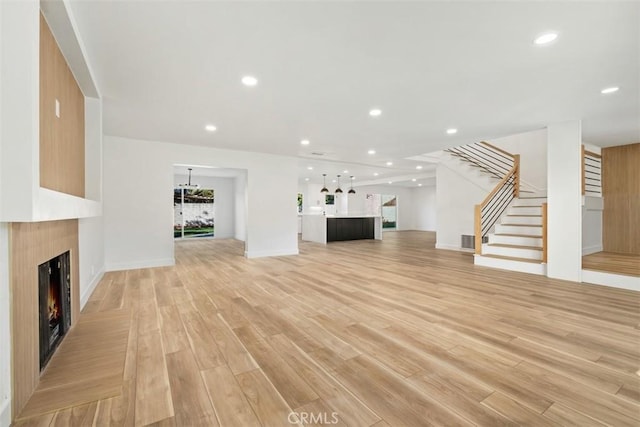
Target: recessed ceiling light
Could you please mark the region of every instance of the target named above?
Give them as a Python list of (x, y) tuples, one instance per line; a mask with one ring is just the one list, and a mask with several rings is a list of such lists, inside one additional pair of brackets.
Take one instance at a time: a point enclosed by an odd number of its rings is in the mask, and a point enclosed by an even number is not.
[(307, 177), (306, 179), (305, 177), (305, 181), (309, 181), (311, 179)]
[(421, 165), (420, 165), (416, 166), (417, 171), (418, 170), (420, 170), (424, 167)]
[(377, 176), (380, 174), (376, 172), (372, 175)]
[(458, 130), (454, 128), (450, 128), (446, 130), (446, 133), (450, 135), (455, 134), (459, 131)]
[(348, 173), (348, 170), (344, 170), (343, 173), (346, 173), (344, 174)]
[(368, 154), (371, 155), (377, 154), (376, 153), (376, 151), (372, 149), (370, 149), (369, 151), (368, 149)]
[(254, 76), (243, 76), (241, 82), (246, 86), (252, 87), (257, 85), (258, 81)]
[(419, 183), (418, 186), (421, 187), (422, 185), (423, 184)]
[(414, 178), (413, 177), (412, 182), (416, 182), (416, 178)]
[(306, 139), (304, 139), (300, 141), (300, 144), (303, 145), (309, 145), (310, 143), (310, 141)]
[(388, 166), (392, 166), (393, 164), (393, 162), (389, 161), (387, 161), (386, 164)]
[(309, 170), (313, 170), (313, 167), (312, 166), (308, 166), (307, 169)]
[(608, 94), (616, 92), (619, 90), (619, 87), (608, 87), (610, 88), (606, 88), (601, 91), (602, 94)]
[(537, 37), (533, 42), (537, 45), (543, 45), (548, 44), (552, 42), (557, 39), (558, 35), (557, 33), (553, 32), (549, 32), (541, 35)]
[(389, 180), (388, 184), (392, 184), (394, 182), (390, 181)]
[(209, 124), (205, 126), (205, 130), (210, 131), (208, 132), (213, 132), (217, 130), (216, 126), (211, 124)]
[(336, 180), (332, 180), (332, 183), (336, 183)]
[(377, 117), (381, 115), (382, 111), (380, 109), (374, 108), (376, 109), (372, 109), (369, 111), (369, 115), (373, 117)]

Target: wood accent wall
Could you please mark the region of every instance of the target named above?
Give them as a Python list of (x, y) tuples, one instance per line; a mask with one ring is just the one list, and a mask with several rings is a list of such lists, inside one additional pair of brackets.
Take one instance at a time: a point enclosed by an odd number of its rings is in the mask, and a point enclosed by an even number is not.
[[(53, 190), (81, 197), (85, 196), (85, 134), (84, 97), (42, 14), (40, 18), (40, 179), (40, 186)], [(56, 117), (55, 110), (56, 98), (60, 103), (60, 118)]]
[(70, 250), (71, 258), (71, 282), (72, 326), (76, 323), (80, 312), (79, 275), (78, 220), (71, 220), (29, 223), (12, 223), (10, 231), (11, 275), (11, 324), (13, 379), (13, 417), (17, 417), (31, 396), (37, 385), (40, 377), (39, 358), (38, 265), (60, 254)]
[(603, 248), (604, 252), (610, 252), (640, 255), (640, 143), (604, 148), (602, 150), (602, 171), (604, 205), (603, 216)]

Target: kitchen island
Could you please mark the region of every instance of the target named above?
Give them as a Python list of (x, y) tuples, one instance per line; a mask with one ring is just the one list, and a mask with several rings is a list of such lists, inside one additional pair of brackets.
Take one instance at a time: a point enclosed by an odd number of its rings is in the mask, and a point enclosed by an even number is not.
[(310, 215), (302, 215), (302, 240), (326, 244), (333, 241), (338, 241), (370, 239), (382, 240), (382, 219), (380, 216), (366, 215), (357, 216), (351, 215)]

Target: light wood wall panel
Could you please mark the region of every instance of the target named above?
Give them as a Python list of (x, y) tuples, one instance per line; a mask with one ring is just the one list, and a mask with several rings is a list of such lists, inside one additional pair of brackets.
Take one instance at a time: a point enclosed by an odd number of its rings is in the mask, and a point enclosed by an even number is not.
[(640, 143), (604, 148), (602, 152), (602, 172), (604, 205), (603, 216), (603, 251), (610, 252), (632, 254), (640, 254)]
[(31, 223), (12, 223), (10, 232), (11, 268), (11, 319), (13, 386), (13, 411), (14, 417), (18, 415), (37, 386), (40, 376), (39, 359), (38, 266), (52, 258), (67, 251), (71, 252), (71, 286), (72, 326), (76, 323), (80, 311), (78, 253), (78, 220), (73, 220)]
[[(84, 198), (85, 190), (85, 158), (84, 97), (42, 14), (40, 20), (40, 182), (39, 186)], [(56, 98), (60, 103), (60, 117), (56, 117)]]

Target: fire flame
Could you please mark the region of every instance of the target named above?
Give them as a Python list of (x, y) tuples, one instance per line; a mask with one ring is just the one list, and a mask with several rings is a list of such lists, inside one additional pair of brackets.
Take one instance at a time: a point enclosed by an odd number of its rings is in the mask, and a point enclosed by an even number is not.
[(60, 315), (60, 310), (58, 298), (55, 291), (53, 286), (50, 286), (48, 296), (48, 305), (49, 321), (57, 320)]

